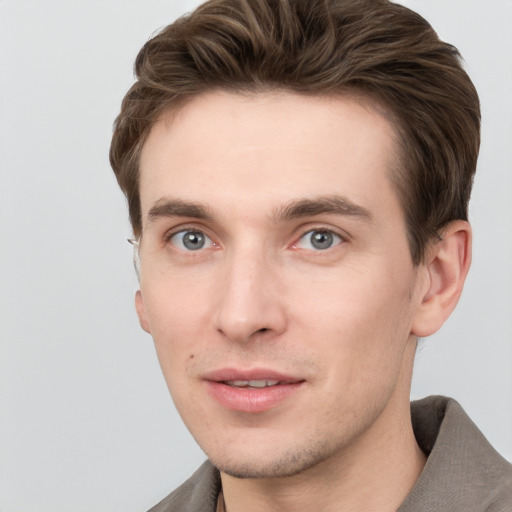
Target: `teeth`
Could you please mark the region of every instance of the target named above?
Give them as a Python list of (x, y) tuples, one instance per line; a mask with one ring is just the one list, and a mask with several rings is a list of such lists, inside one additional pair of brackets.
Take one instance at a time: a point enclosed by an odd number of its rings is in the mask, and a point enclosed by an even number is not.
[(246, 388), (244, 387), (257, 388), (261, 388), (278, 385), (279, 381), (277, 380), (235, 380), (231, 381), (225, 381), (229, 386)]

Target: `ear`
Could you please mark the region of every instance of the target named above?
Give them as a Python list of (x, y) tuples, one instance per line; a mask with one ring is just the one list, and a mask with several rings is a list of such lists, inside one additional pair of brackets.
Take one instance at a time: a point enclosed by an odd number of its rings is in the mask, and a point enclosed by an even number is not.
[(136, 310), (139, 320), (140, 325), (143, 330), (150, 334), (149, 322), (146, 314), (145, 309), (144, 303), (141, 291), (137, 290), (135, 297), (135, 304)]
[(413, 320), (412, 333), (419, 337), (426, 337), (436, 332), (443, 324), (453, 311), (460, 297), (471, 262), (471, 247), (472, 237), (471, 228), (468, 222), (458, 220), (449, 224), (444, 231), (442, 240), (432, 245), (428, 252), (427, 259), (422, 265), (425, 273), (424, 287), (421, 293), (420, 302)]

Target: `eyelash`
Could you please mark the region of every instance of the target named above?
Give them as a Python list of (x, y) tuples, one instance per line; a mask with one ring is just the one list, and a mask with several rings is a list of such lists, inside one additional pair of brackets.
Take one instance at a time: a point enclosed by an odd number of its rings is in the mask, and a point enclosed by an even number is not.
[[(218, 247), (219, 245), (213, 241), (212, 237), (208, 235), (204, 229), (194, 226), (181, 226), (178, 228), (176, 228), (169, 232), (164, 235), (164, 242), (167, 246), (167, 244), (171, 243), (172, 238), (181, 233), (185, 233), (189, 232), (202, 234), (203, 236), (212, 241), (214, 247)], [(199, 248), (197, 251), (190, 250), (188, 251), (181, 251), (187, 253), (202, 252)]]
[[(301, 233), (289, 247), (298, 250), (307, 250), (319, 253), (326, 252), (333, 248), (346, 242), (348, 238), (334, 230), (323, 227), (310, 227), (300, 232)], [(330, 246), (324, 249), (310, 250), (312, 249), (304, 249), (298, 246), (301, 241), (306, 235), (316, 233), (332, 235), (335, 242), (338, 241), (335, 245)], [(213, 237), (209, 236), (203, 228), (199, 228), (195, 226), (180, 226), (180, 227), (172, 230), (164, 235), (164, 244), (170, 244), (173, 237), (181, 233), (193, 232), (200, 233), (210, 240), (211, 240), (214, 248), (218, 248), (221, 246), (213, 240)], [(192, 250), (184, 250), (176, 247), (176, 249), (191, 256), (196, 252), (198, 253), (203, 252), (201, 248), (196, 251)]]
[[(345, 242), (347, 240), (341, 235), (332, 229), (320, 228), (311, 228), (306, 231), (302, 233), (295, 243), (292, 244), (292, 247), (299, 250), (303, 249), (306, 250), (312, 250), (312, 252), (321, 252), (325, 252)], [(311, 238), (315, 232), (322, 235), (328, 235), (331, 239), (332, 244), (334, 244), (322, 249), (318, 248), (315, 250), (299, 247), (299, 245), (305, 238), (308, 234), (310, 237), (310, 242), (312, 242)]]

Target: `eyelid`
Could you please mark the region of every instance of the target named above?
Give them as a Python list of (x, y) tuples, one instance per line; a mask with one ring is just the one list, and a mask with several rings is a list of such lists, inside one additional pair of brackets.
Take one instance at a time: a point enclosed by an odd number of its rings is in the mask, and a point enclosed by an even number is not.
[(294, 242), (290, 245), (295, 246), (298, 242), (301, 239), (307, 234), (315, 231), (331, 233), (336, 236), (340, 238), (343, 242), (347, 242), (352, 239), (351, 235), (345, 231), (335, 226), (328, 224), (311, 222), (304, 225), (302, 225), (295, 230), (296, 234), (293, 238)]
[(201, 225), (196, 224), (192, 223), (186, 223), (184, 224), (180, 224), (172, 227), (164, 231), (162, 238), (164, 242), (168, 242), (171, 237), (181, 232), (186, 231), (200, 232), (204, 234), (209, 238), (213, 239), (207, 228)]
[[(312, 228), (304, 232), (294, 243), (292, 247), (298, 250), (302, 250), (321, 253), (328, 252), (347, 241), (341, 234), (332, 229), (320, 228)], [(333, 236), (333, 245), (330, 246), (323, 249), (322, 248), (308, 247), (300, 247), (303, 240), (306, 241), (305, 237), (309, 235), (311, 237), (313, 233), (327, 233)]]
[[(293, 235), (293, 242), (287, 247), (295, 248), (304, 236), (314, 231), (331, 233), (342, 241), (332, 246), (332, 248), (351, 240), (351, 236), (343, 230), (337, 227), (331, 225), (312, 223), (304, 224), (295, 229), (295, 235)], [(192, 222), (190, 223), (185, 223), (174, 226), (165, 231), (162, 236), (162, 242), (165, 246), (169, 243), (172, 237), (180, 233), (188, 231), (199, 232), (205, 235), (212, 243), (214, 248), (218, 249), (222, 247), (216, 235), (211, 233), (209, 228), (199, 223)], [(329, 249), (322, 251), (318, 250), (314, 252), (325, 252)], [(195, 251), (186, 251), (190, 253)], [(197, 252), (201, 252), (199, 249)]]
[[(214, 248), (215, 249), (220, 247), (220, 244), (216, 241), (216, 237), (212, 236), (209, 232), (209, 230), (204, 227), (192, 224), (181, 224), (170, 229), (164, 232), (162, 239), (164, 245), (172, 245), (175, 250), (191, 255), (194, 253), (200, 253), (206, 250)], [(197, 232), (203, 234), (207, 240), (211, 241), (211, 245), (208, 247), (202, 248), (195, 251), (191, 250), (187, 250), (181, 249), (175, 245), (171, 243), (172, 238), (177, 235), (185, 232)]]

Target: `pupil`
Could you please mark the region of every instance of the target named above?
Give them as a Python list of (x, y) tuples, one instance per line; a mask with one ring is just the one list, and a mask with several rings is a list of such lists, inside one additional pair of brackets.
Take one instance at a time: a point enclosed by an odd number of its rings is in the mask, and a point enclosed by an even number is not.
[(317, 249), (327, 249), (332, 245), (333, 241), (333, 234), (326, 232), (314, 232), (311, 237), (311, 242), (313, 246)]
[(204, 246), (205, 242), (205, 238), (203, 234), (199, 232), (187, 232), (183, 239), (183, 243), (186, 248), (190, 250), (196, 250), (200, 249)]

